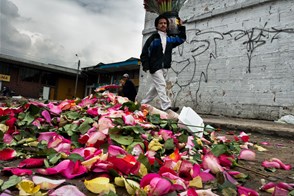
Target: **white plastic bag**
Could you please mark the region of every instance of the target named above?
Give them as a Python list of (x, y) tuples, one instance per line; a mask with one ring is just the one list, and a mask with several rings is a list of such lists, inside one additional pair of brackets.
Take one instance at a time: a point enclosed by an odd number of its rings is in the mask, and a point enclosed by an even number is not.
[(203, 120), (192, 108), (184, 106), (182, 109), (180, 114), (178, 118), (179, 119), (178, 124), (179, 127), (182, 128), (186, 129), (190, 132), (201, 138), (203, 136), (204, 126)]
[(287, 115), (280, 118), (280, 119), (275, 122), (281, 123), (294, 124), (294, 116), (292, 115)]

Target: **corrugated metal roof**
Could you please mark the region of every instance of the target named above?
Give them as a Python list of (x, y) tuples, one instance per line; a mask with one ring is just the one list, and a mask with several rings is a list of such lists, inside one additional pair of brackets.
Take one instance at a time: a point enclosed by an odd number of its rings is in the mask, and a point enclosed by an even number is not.
[(33, 61), (20, 58), (11, 56), (10, 55), (0, 54), (0, 61), (4, 62), (13, 63), (17, 65), (22, 66), (33, 68), (35, 68), (43, 70), (47, 70), (52, 72), (56, 72), (60, 73), (61, 72), (63, 73), (72, 75), (77, 73), (77, 69), (70, 68), (58, 65), (51, 64), (47, 64)]

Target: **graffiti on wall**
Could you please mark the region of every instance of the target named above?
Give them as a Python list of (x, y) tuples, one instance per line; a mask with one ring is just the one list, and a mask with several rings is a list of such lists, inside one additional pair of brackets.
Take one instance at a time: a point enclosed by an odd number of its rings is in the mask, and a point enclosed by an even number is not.
[[(284, 28), (280, 29), (275, 27), (267, 28), (267, 24), (266, 22), (262, 28), (253, 28), (248, 30), (236, 29), (225, 32), (211, 31), (203, 31), (196, 29), (189, 30), (188, 35), (191, 38), (187, 40), (185, 44), (180, 45), (174, 55), (177, 55), (180, 61), (173, 61), (172, 71), (176, 74), (176, 81), (171, 85), (168, 86), (177, 87), (177, 92), (169, 91), (168, 92), (175, 105), (178, 100), (180, 94), (185, 88), (185, 92), (191, 92), (184, 97), (190, 96), (194, 108), (196, 108), (198, 104), (198, 99), (202, 81), (203, 82), (207, 83), (209, 78), (209, 67), (212, 61), (220, 56), (218, 52), (220, 49), (220, 42), (227, 41), (225, 42), (235, 42), (242, 47), (245, 48), (247, 59), (247, 63), (245, 63), (246, 69), (246, 73), (251, 73), (252, 62), (256, 49), (268, 43), (272, 43), (281, 37), (278, 36), (282, 33), (294, 34), (294, 28)], [(197, 69), (198, 64), (204, 65), (205, 69), (199, 73)], [(208, 55), (205, 61), (202, 56), (200, 63), (199, 55)], [(228, 43), (228, 47), (230, 47)]]

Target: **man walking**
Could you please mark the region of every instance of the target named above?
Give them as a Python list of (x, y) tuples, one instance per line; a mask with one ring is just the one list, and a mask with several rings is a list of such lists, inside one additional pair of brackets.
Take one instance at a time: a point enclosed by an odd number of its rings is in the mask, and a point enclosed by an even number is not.
[[(142, 104), (151, 102), (154, 98), (158, 95), (161, 101), (160, 107), (164, 111), (170, 109), (176, 112), (180, 108), (176, 107), (172, 107), (171, 102), (169, 98), (166, 93), (166, 82), (168, 79), (168, 70), (171, 66), (172, 56), (172, 49), (183, 43), (186, 39), (185, 26), (179, 25), (179, 34), (175, 36), (171, 36), (167, 35), (167, 31), (169, 23), (168, 19), (165, 16), (161, 15), (155, 19), (155, 25), (157, 32), (153, 33), (147, 40), (144, 45), (140, 56), (144, 72), (149, 71), (151, 75), (152, 83), (150, 88), (145, 97), (141, 102)], [(180, 24), (182, 23), (180, 20)]]

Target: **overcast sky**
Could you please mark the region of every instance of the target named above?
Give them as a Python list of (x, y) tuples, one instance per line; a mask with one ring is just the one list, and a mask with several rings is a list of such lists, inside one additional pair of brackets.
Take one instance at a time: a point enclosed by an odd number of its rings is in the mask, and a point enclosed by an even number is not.
[[(145, 11), (143, 5), (143, 0), (0, 0), (1, 17), (0, 30), (0, 50), (1, 54), (6, 54), (38, 62), (55, 64), (75, 68), (79, 57), (81, 61), (81, 67), (97, 65), (99, 62), (108, 63), (123, 61), (131, 57), (139, 58), (142, 45), (142, 31), (144, 27), (144, 23)], [(78, 53), (78, 58), (74, 55)]]

